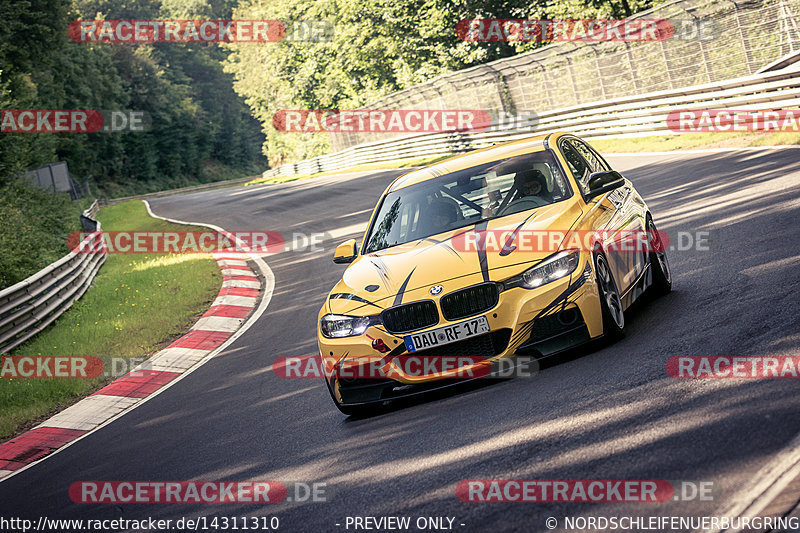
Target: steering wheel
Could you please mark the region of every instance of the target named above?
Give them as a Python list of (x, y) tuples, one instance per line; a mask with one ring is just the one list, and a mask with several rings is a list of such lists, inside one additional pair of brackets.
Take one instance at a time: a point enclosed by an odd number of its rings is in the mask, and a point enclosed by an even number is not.
[(549, 202), (539, 196), (526, 196), (512, 201), (499, 212), (498, 212), (496, 216), (503, 216), (510, 213), (515, 213), (541, 207), (548, 205)]

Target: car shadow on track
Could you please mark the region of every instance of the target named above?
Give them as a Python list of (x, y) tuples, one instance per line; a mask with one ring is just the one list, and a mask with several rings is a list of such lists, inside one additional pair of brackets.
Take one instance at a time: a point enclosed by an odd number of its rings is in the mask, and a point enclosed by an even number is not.
[(636, 316), (649, 311), (653, 312), (652, 305), (661, 300), (669, 300), (672, 293), (656, 298), (647, 292), (642, 298), (634, 302), (625, 312), (626, 334), (622, 339), (614, 341), (601, 337), (579, 346), (547, 356), (537, 355), (531, 370), (517, 377), (489, 377), (466, 381), (444, 388), (421, 393), (412, 397), (389, 400), (370, 409), (348, 416), (343, 423), (350, 423), (370, 419), (417, 406), (471, 393), (495, 386), (500, 386), (515, 379), (524, 379), (538, 376), (542, 371), (589, 356), (622, 342), (628, 337), (646, 333), (642, 327), (636, 327)]

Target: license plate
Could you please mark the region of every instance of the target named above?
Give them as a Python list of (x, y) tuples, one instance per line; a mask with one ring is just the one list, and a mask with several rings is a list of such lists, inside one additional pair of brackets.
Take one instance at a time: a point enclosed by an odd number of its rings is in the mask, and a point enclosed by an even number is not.
[(408, 352), (413, 352), (420, 350), (448, 344), (486, 333), (490, 331), (487, 318), (484, 316), (479, 316), (462, 322), (442, 327), (427, 331), (404, 336), (404, 341)]

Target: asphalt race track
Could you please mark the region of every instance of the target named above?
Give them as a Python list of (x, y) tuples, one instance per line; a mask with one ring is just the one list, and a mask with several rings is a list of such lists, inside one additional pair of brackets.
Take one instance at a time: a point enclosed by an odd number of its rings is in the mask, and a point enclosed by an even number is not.
[[(365, 419), (346, 418), (336, 410), (321, 380), (279, 379), (269, 367), (278, 356), (314, 354), (316, 314), (325, 296), (345, 268), (331, 262), (335, 244), (360, 233), (377, 198), (399, 171), (337, 176), (252, 188), (232, 188), (152, 200), (153, 212), (174, 219), (212, 223), (232, 231), (331, 232), (332, 236), (319, 251), (290, 251), (265, 258), (276, 276), (275, 292), (264, 316), (228, 349), (183, 380), (116, 421), (0, 485), (0, 502), (9, 515), (30, 518), (162, 518), (278, 515), (281, 531), (344, 531), (347, 516), (445, 517), (454, 517), (453, 528), (460, 531), (508, 530), (547, 531), (545, 519), (569, 516), (715, 516), (755, 481), (756, 473), (800, 433), (800, 397), (797, 380), (693, 380), (669, 378), (664, 368), (668, 357), (679, 355), (796, 355), (800, 339), (800, 149), (608, 157), (632, 181), (648, 203), (660, 229), (669, 233), (709, 231), (709, 250), (671, 251), (674, 292), (628, 313), (626, 337), (613, 345), (548, 362), (538, 375), (458, 391)], [(72, 482), (82, 480), (194, 480), (269, 480), (326, 484), (329, 502), (283, 502), (266, 506), (157, 504), (97, 505), (72, 503), (66, 492)], [(463, 479), (649, 479), (714, 481), (714, 501), (621, 504), (605, 503), (463, 503), (456, 497), (455, 486)]]

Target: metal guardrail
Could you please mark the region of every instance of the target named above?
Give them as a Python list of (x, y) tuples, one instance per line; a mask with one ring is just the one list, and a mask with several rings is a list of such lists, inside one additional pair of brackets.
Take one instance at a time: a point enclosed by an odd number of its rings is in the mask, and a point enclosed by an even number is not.
[(96, 199), (83, 213), (84, 217), (94, 220), (99, 210), (99, 204)]
[(355, 165), (440, 155), (455, 154), (504, 142), (560, 130), (566, 130), (588, 139), (643, 136), (669, 132), (667, 117), (673, 110), (733, 108), (751, 110), (788, 109), (800, 107), (800, 62), (786, 68), (718, 82), (616, 98), (551, 110), (507, 129), (490, 129), (483, 132), (452, 132), (417, 134), (358, 145), (332, 154), (328, 154), (269, 170), (261, 175), (266, 178), (280, 175), (303, 174), (340, 170)]
[[(443, 75), (367, 103), (358, 109), (403, 110), (475, 109), (511, 113), (557, 109), (616, 98), (717, 82), (758, 73), (767, 65), (782, 67), (781, 60), (800, 50), (800, 0), (669, 0), (649, 10), (635, 14), (630, 19), (670, 19), (677, 33), (666, 41), (648, 42), (607, 41), (587, 42), (573, 41), (559, 42), (531, 51)], [(355, 146), (396, 137), (394, 133), (358, 131), (329, 133), (332, 151), (337, 152)]]
[[(12, 286), (0, 291), (0, 353), (6, 353), (41, 331), (67, 310), (73, 302), (82, 296), (89, 287), (101, 265), (105, 262), (108, 252), (104, 249), (99, 253), (89, 253), (71, 252), (32, 276)], [(81, 216), (84, 231), (101, 232), (100, 223), (93, 219), (98, 209), (96, 200)], [(87, 243), (97, 237), (95, 232), (86, 237), (81, 244)]]

